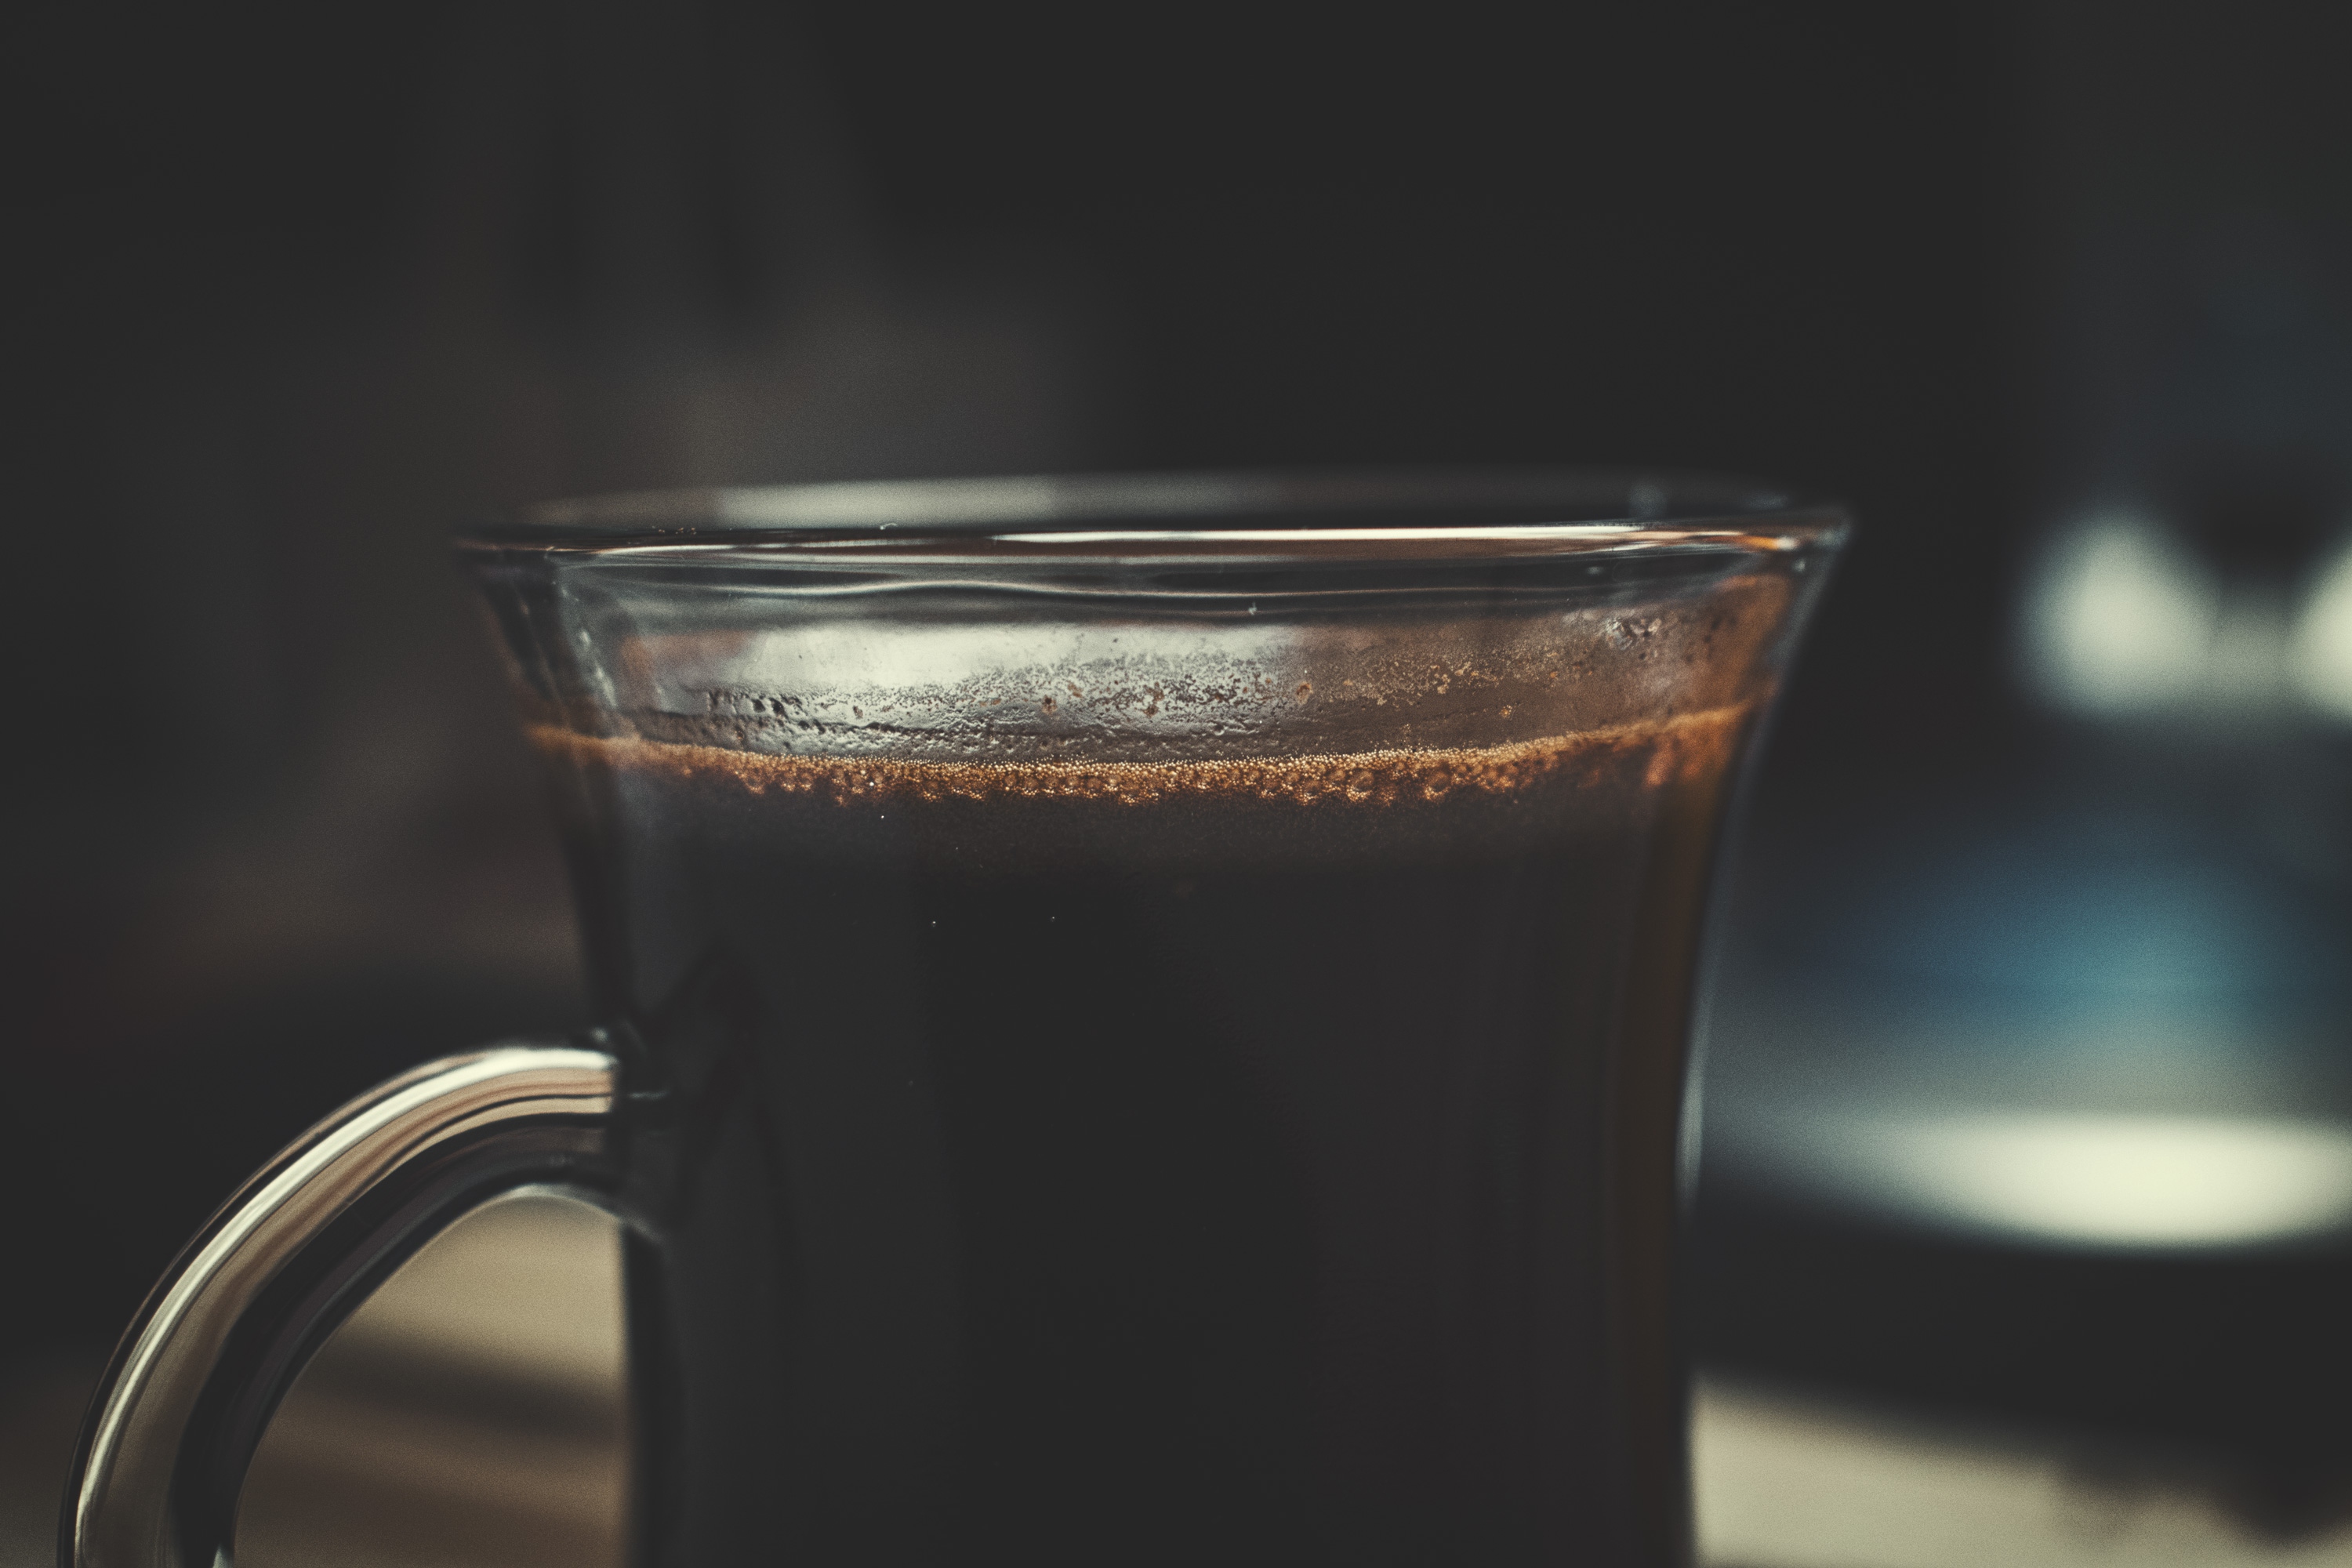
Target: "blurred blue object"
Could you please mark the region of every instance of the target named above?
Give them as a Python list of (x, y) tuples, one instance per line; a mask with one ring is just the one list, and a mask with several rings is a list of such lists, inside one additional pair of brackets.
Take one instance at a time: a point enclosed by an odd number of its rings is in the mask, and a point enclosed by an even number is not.
[(2009, 1000), (2083, 1013), (2126, 1002), (2227, 1003), (2265, 1010), (2347, 994), (2352, 931), (2341, 910), (2272, 864), (2178, 810), (2119, 807), (2052, 811), (2040, 816), (1966, 825), (1944, 836), (1915, 824), (1906, 855), (1893, 846), (1800, 937), (1799, 963), (1839, 983), (1931, 989), (1959, 1005)]

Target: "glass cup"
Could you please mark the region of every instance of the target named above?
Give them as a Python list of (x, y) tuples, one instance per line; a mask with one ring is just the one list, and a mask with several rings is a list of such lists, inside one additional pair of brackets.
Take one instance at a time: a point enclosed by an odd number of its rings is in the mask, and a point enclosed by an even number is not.
[(634, 1560), (657, 1564), (1676, 1564), (1689, 1556), (1685, 1393), (1673, 1293), (1686, 1056), (1713, 869), (1736, 784), (1845, 522), (1753, 486), (1514, 473), (969, 481), (649, 495), (555, 505), (466, 534), (460, 551), (492, 609), (567, 844), (603, 1027), (581, 1040), (507, 1045), (421, 1067), (336, 1112), (253, 1179), (190, 1245), (134, 1321), (95, 1403), (68, 1499), (68, 1563), (85, 1568), (225, 1563), (245, 1463), (302, 1361), (378, 1280), (457, 1215), (524, 1184), (579, 1193), (623, 1222), (635, 1431)]

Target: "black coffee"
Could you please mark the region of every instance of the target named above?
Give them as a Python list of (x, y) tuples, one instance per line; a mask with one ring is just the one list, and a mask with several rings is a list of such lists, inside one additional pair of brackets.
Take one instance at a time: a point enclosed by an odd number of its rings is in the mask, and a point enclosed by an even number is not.
[(1686, 1552), (1683, 1407), (1668, 1304), (1681, 1060), (1699, 910), (1725, 777), (1752, 710), (1746, 705), (1510, 747), (1208, 763), (952, 764), (831, 760), (540, 732), (579, 790), (570, 823), (605, 1005), (637, 1024), (650, 1048), (633, 1194), (665, 1241), (635, 1243), (630, 1268), (646, 1560), (668, 1565), (1667, 1565)]

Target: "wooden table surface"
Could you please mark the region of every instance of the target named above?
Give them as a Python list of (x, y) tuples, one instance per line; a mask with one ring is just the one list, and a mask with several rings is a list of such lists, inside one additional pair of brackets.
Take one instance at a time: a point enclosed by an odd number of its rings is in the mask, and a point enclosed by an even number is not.
[[(411, 1262), (321, 1353), (283, 1406), (257, 1457), (242, 1507), (238, 1568), (618, 1568), (624, 1476), (616, 1250), (608, 1221), (575, 1205), (528, 1197), (480, 1211)], [(2051, 1442), (1973, 1432), (1708, 1379), (1699, 1388), (1694, 1429), (1701, 1532), (1708, 1568), (2111, 1568), (2180, 1564), (2209, 1568), (2352, 1568), (2352, 1535), (2282, 1546), (2249, 1539), (2177, 1476), (2086, 1467)], [(20, 1365), (0, 1390), (0, 1568), (51, 1568), (57, 1488), (92, 1369), (80, 1363)]]

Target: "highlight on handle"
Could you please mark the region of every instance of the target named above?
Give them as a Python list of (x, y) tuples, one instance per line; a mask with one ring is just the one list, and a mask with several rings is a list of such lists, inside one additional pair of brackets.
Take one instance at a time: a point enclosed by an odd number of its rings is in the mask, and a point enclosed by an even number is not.
[(272, 1411), (310, 1353), (375, 1286), (446, 1225), (488, 1199), (523, 1185), (557, 1184), (595, 1201), (613, 1185), (613, 1114), (618, 1094), (618, 1064), (606, 1052), (580, 1046), (513, 1044), (434, 1061), (382, 1084), (312, 1127), (247, 1183), (191, 1241), (141, 1307), (96, 1394), (67, 1487), (60, 1540), (60, 1568), (226, 1568), (244, 1471)]

